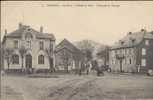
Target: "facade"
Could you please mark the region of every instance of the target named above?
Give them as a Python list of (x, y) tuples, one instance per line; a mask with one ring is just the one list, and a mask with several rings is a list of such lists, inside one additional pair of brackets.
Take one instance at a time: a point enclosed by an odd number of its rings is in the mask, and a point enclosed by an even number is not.
[[(29, 26), (23, 25), (20, 22), (18, 29), (10, 33), (7, 33), (7, 31), (5, 31), (5, 35), (3, 39), (3, 46), (6, 51), (5, 52), (5, 57), (8, 50), (8, 49), (12, 49), (10, 65), (9, 69), (21, 69), (22, 67), (25, 69), (29, 68), (36, 69), (48, 69), (50, 68), (50, 64), (48, 58), (49, 55), (46, 52), (46, 50), (50, 50), (52, 52), (54, 51), (55, 45), (55, 38), (53, 34), (45, 33), (43, 31), (43, 27), (40, 27), (40, 31), (37, 31)], [(51, 65), (54, 66), (55, 62), (54, 64), (55, 60), (54, 53), (50, 54), (50, 55), (52, 58)], [(5, 59), (6, 57), (4, 59), (4, 68), (7, 69), (8, 69), (7, 59)]]
[(132, 32), (127, 33), (127, 35), (122, 39), (115, 43), (111, 48), (109, 52), (109, 65), (112, 70), (113, 71), (130, 72), (147, 72), (149, 68), (150, 69), (153, 69), (153, 32), (147, 32), (146, 30), (142, 29), (141, 31), (132, 33)]
[(0, 68), (1, 70), (3, 65), (2, 62), (3, 56), (2, 55), (2, 51), (1, 40), (0, 41)]
[(67, 40), (65, 39), (57, 45), (55, 50), (56, 66), (57, 70), (72, 70), (77, 69), (80, 65), (80, 64), (83, 59), (83, 54), (80, 50)]

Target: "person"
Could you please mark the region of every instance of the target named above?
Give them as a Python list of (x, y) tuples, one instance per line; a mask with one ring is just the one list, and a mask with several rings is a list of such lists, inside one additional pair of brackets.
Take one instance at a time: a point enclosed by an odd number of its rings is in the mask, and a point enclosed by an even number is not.
[(86, 65), (87, 76), (89, 74), (89, 70), (90, 64), (89, 61)]
[(95, 69), (97, 73), (97, 76), (100, 76), (100, 68), (96, 60), (94, 62), (94, 67), (97, 69)]
[(100, 75), (104, 76), (104, 66), (97, 66), (97, 76), (102, 76)]
[(101, 66), (101, 72), (99, 72), (103, 75), (101, 76), (104, 76), (104, 70), (105, 70), (104, 66)]
[(84, 65), (82, 61), (79, 69), (79, 75), (82, 75), (82, 70)]

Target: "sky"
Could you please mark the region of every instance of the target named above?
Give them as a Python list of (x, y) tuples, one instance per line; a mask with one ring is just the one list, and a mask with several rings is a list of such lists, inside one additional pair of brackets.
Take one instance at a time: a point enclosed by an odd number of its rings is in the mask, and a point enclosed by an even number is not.
[(85, 39), (93, 40), (100, 43), (110, 45), (117, 41), (127, 34), (129, 31), (134, 32), (138, 31), (144, 28), (148, 31), (153, 31), (153, 1), (50, 1), (13, 1), (1, 1), (1, 37), (5, 36), (4, 35), (4, 30), (7, 29), (8, 33), (13, 31), (17, 29), (20, 21), (23, 24), (28, 25), (35, 29), (39, 31), (41, 25), (44, 29), (44, 32), (54, 34), (56, 38), (56, 43), (60, 42), (62, 39), (66, 38), (70, 41), (72, 42), (79, 41)]

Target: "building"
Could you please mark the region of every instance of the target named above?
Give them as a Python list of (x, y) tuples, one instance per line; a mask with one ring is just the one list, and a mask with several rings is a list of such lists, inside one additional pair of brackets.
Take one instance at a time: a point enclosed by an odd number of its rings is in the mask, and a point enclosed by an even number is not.
[(123, 38), (114, 44), (111, 48), (109, 52), (109, 65), (112, 70), (112, 71), (135, 72), (145, 72), (149, 70), (147, 69), (153, 69), (153, 32), (147, 32), (146, 30), (142, 29), (141, 31), (132, 33), (132, 32), (127, 33), (127, 35)]
[[(23, 69), (49, 69), (51, 64), (51, 66), (54, 66), (55, 64), (55, 58), (54, 53), (49, 53), (51, 54), (46, 53), (46, 50), (53, 52), (55, 47), (55, 38), (53, 34), (43, 32), (43, 27), (40, 27), (40, 31), (37, 31), (29, 26), (25, 25), (22, 25), (20, 22), (17, 30), (13, 31), (14, 32), (7, 33), (7, 30), (5, 30), (5, 35), (3, 39), (3, 46), (5, 50), (4, 68), (7, 69), (16, 69), (14, 70)], [(8, 67), (8, 57), (9, 55), (11, 59), (10, 61), (10, 65)], [(53, 58), (49, 61), (48, 56), (49, 58), (49, 56)], [(13, 51), (9, 53), (6, 51), (11, 51), (11, 50)], [(50, 62), (52, 63), (49, 63)]]
[(66, 39), (65, 39), (59, 43), (56, 47), (55, 51), (56, 65), (57, 70), (68, 70), (66, 71), (77, 69), (80, 65), (80, 64), (83, 59), (83, 53), (76, 47)]
[(2, 51), (1, 40), (0, 41), (0, 69), (1, 71), (3, 66), (2, 62), (3, 54), (2, 56)]

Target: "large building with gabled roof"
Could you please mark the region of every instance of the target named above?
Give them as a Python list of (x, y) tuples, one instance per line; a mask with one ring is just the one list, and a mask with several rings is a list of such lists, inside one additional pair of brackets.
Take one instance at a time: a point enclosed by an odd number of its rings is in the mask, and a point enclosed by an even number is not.
[[(54, 53), (51, 53), (52, 52), (54, 51), (55, 45), (55, 38), (53, 34), (49, 33), (44, 33), (43, 31), (43, 27), (40, 27), (40, 31), (38, 31), (26, 25), (22, 25), (20, 22), (18, 28), (14, 31), (9, 33), (8, 34), (6, 29), (5, 31), (5, 35), (3, 39), (3, 47), (6, 51), (5, 50), (4, 67), (6, 69), (10, 69), (14, 70), (23, 69), (49, 69), (51, 64), (52, 67), (53, 66), (55, 65), (55, 60)], [(10, 65), (8, 67), (8, 60), (7, 62), (8, 57), (9, 55), (11, 59), (10, 61)], [(46, 50), (50, 51), (50, 53), (51, 54), (46, 53)], [(51, 57), (50, 62), (48, 58), (48, 57), (50, 56)], [(13, 51), (11, 52), (6, 52), (8, 51)]]
[(68, 70), (66, 71), (71, 70), (78, 69), (80, 65), (78, 65), (82, 63), (80, 62), (83, 61), (84, 57), (84, 55), (80, 49), (79, 49), (66, 39), (62, 40), (56, 47), (55, 52), (56, 57), (55, 55), (56, 61), (56, 66), (57, 70)]
[(144, 29), (140, 30), (142, 31), (136, 32), (131, 32), (127, 33), (127, 35), (117, 42), (112, 46), (109, 52), (109, 65), (112, 70), (113, 71), (130, 72), (146, 72), (150, 69), (153, 69), (153, 32), (148, 32)]

